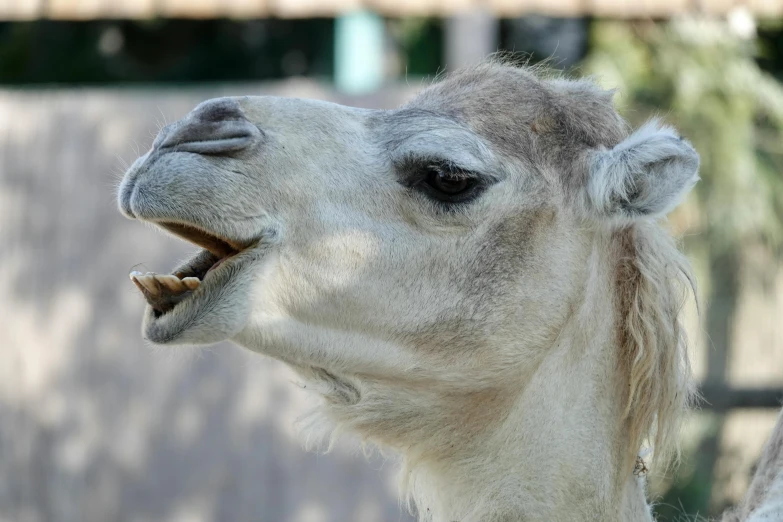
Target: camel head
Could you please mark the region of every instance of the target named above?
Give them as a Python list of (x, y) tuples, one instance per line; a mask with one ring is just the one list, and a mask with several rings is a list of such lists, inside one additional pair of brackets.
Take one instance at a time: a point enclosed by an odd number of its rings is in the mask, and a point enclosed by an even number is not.
[[(130, 274), (148, 302), (143, 325), (144, 338), (161, 345), (213, 343), (227, 339), (290, 364), (324, 399), (320, 415), (373, 441), (406, 451), (410, 461), (447, 458), (496, 437), (520, 408), (534, 416), (541, 401), (565, 415), (606, 394), (618, 397), (617, 423), (627, 422), (626, 405), (677, 379), (678, 354), (650, 345), (633, 352), (649, 316), (631, 318), (641, 285), (652, 268), (636, 257), (639, 252), (656, 255), (660, 228), (654, 221), (672, 209), (697, 180), (698, 155), (674, 130), (653, 122), (631, 134), (612, 106), (612, 96), (590, 82), (543, 78), (526, 68), (489, 64), (451, 76), (429, 87), (407, 105), (395, 110), (367, 110), (308, 100), (267, 97), (218, 98), (202, 103), (183, 119), (162, 129), (150, 150), (128, 169), (118, 193), (119, 207), (127, 217), (149, 222), (202, 248), (170, 275)], [(651, 311), (671, 330), (678, 311), (668, 300)], [(644, 432), (661, 412), (658, 402), (640, 413)], [(578, 380), (595, 384), (589, 392), (577, 391)], [(601, 351), (582, 350), (601, 339)], [(530, 434), (530, 447), (542, 441)], [(640, 293), (658, 291), (648, 285)]]

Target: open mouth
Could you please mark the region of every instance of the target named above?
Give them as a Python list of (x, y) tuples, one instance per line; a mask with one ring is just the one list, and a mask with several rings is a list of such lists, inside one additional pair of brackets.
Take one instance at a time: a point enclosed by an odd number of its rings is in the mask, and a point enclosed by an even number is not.
[(167, 313), (200, 289), (211, 273), (251, 245), (243, 244), (220, 237), (191, 225), (165, 221), (154, 223), (174, 235), (203, 248), (201, 252), (171, 274), (142, 273), (134, 271), (129, 274), (131, 280), (141, 292), (157, 317)]

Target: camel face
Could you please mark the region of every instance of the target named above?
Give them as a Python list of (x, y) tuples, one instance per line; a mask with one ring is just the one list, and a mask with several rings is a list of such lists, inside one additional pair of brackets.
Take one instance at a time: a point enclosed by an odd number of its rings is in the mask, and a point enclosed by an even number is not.
[[(666, 176), (674, 195), (623, 177), (630, 153), (619, 167), (612, 154), (627, 132), (608, 95), (589, 84), (541, 80), (524, 70), (495, 66), (456, 76), (430, 88), (409, 105), (394, 111), (363, 110), (315, 101), (265, 97), (223, 98), (204, 102), (181, 121), (163, 129), (150, 150), (130, 168), (119, 190), (119, 207), (129, 217), (148, 221), (205, 249), (171, 275), (131, 274), (149, 303), (143, 327), (145, 338), (159, 344), (204, 344), (230, 339), (299, 367), (388, 378), (458, 380), (480, 383), (534, 364), (554, 340), (584, 287), (584, 261), (601, 220), (620, 222), (664, 210), (695, 172), (684, 177)], [(655, 156), (658, 146), (637, 162), (696, 166), (692, 149), (670, 133), (663, 133), (665, 156)], [(643, 209), (636, 201), (642, 197), (659, 198)]]
[[(473, 349), (485, 335), (503, 335), (503, 317), (488, 324), (489, 313), (504, 305), (487, 292), (513, 278), (520, 279), (547, 264), (534, 245), (558, 225), (554, 208), (539, 201), (550, 196), (546, 185), (529, 173), (506, 168), (482, 137), (450, 115), (413, 107), (394, 111), (367, 111), (312, 101), (271, 98), (237, 98), (206, 101), (183, 120), (162, 130), (150, 151), (131, 167), (120, 190), (120, 208), (130, 217), (151, 222), (206, 249), (169, 276), (135, 276), (150, 304), (144, 326), (145, 338), (160, 344), (209, 343), (233, 337), (286, 360), (309, 361), (319, 345), (381, 345), (390, 364), (403, 368), (418, 365), (417, 351), (437, 362), (446, 354), (433, 355), (436, 346), (449, 343), (455, 351)], [(516, 316), (526, 300), (531, 301), (528, 319), (537, 326), (546, 324), (536, 296), (514, 295), (511, 311)], [(549, 277), (556, 287), (564, 277), (551, 271)], [(324, 364), (345, 354), (326, 354)], [(304, 331), (309, 332), (305, 348), (299, 343)]]
[(156, 344), (206, 344), (228, 339), (288, 363), (324, 400), (314, 417), (405, 453), (407, 484), (424, 520), (652, 520), (632, 469), (642, 441), (653, 431), (657, 447), (670, 447), (690, 395), (689, 373), (678, 315), (682, 303), (679, 284), (689, 274), (686, 262), (655, 219), (672, 209), (697, 180), (698, 154), (672, 130), (654, 121), (631, 134), (612, 106), (611, 96), (588, 81), (546, 80), (528, 70), (490, 63), (452, 76), (426, 89), (408, 105), (393, 111), (363, 110), (315, 101), (262, 97), (224, 98), (204, 102), (181, 121), (163, 129), (150, 150), (128, 170), (117, 196), (124, 215), (154, 224), (204, 249), (169, 275), (130, 274), (148, 302), (142, 333)]

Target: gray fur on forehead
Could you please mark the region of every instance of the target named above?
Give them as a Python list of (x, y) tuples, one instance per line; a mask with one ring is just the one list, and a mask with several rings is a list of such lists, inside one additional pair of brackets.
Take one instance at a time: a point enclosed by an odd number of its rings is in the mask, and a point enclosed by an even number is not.
[(612, 147), (628, 135), (628, 127), (612, 106), (613, 92), (603, 90), (590, 80), (571, 80), (560, 78), (547, 79), (539, 69), (490, 62), (454, 73), (424, 91), (406, 107), (430, 111), (458, 120), (486, 140), (499, 152), (514, 157), (537, 161), (545, 158), (556, 163), (573, 160), (584, 150), (601, 146)]

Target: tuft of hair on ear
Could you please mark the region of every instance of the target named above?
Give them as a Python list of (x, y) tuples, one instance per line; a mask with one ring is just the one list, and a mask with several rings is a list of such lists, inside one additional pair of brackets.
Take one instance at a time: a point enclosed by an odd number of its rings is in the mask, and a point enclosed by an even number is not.
[(642, 217), (661, 217), (677, 206), (698, 180), (699, 156), (692, 146), (671, 128), (664, 125), (657, 119), (653, 119), (612, 148), (594, 151), (590, 158), (586, 193), (591, 211), (601, 217), (617, 218), (627, 221)]

